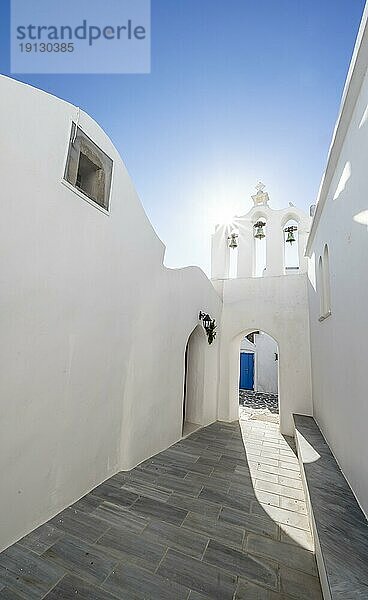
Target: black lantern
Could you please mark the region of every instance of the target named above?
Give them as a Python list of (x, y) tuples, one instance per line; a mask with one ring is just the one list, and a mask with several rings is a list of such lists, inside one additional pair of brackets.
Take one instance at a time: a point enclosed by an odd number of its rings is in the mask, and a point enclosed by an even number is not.
[(260, 220), (258, 222), (254, 224), (254, 227), (255, 231), (254, 236), (255, 238), (260, 240), (264, 238), (265, 238), (265, 234), (263, 228), (266, 224), (266, 223)]
[(230, 233), (232, 234), (227, 238), (229, 243), (230, 244), (228, 244), (231, 249), (234, 249), (238, 247), (238, 243), (237, 238), (238, 238), (238, 234), (234, 233)]
[(284, 232), (287, 233), (287, 237), (286, 241), (288, 244), (288, 242), (292, 245), (296, 240), (294, 233), (296, 230), (297, 232), (297, 227), (295, 226), (290, 226), (286, 228), (285, 227)]
[(217, 326), (216, 325), (215, 320), (210, 318), (209, 314), (200, 311), (199, 316), (199, 320), (202, 321), (203, 325), (204, 328), (208, 338), (208, 342), (210, 346), (211, 345), (215, 338), (217, 333), (215, 330)]

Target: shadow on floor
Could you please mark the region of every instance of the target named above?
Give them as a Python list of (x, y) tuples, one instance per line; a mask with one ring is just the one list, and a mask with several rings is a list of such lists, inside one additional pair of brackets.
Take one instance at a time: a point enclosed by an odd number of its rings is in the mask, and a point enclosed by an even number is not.
[(0, 554), (0, 599), (55, 600), (76, 598), (83, 600), (321, 600), (321, 595), (297, 459), (274, 423), (248, 421), (230, 424), (218, 422), (198, 431), (128, 472), (117, 474), (60, 514)]

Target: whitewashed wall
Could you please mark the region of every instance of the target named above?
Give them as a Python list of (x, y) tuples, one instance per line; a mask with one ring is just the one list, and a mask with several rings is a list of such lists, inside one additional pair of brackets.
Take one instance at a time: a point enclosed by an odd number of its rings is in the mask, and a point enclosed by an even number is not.
[(241, 341), (240, 346), (240, 350), (242, 351), (246, 351), (255, 352), (256, 350), (256, 345), (248, 340), (245, 336)]
[[(314, 414), (322, 431), (364, 511), (368, 516), (368, 463), (367, 434), (368, 412), (367, 389), (368, 323), (368, 271), (367, 267), (368, 247), (368, 177), (367, 173), (368, 141), (368, 39), (366, 21), (367, 9), (345, 92), (340, 120), (336, 129), (316, 215), (309, 251), (312, 261), (309, 291)], [(314, 268), (327, 242), (329, 250), (331, 298), (331, 316), (320, 322), (320, 287), (315, 281)]]
[(260, 392), (278, 394), (278, 361), (275, 360), (275, 353), (278, 354), (278, 348), (277, 344), (270, 336), (263, 333), (258, 334), (260, 335), (256, 335), (256, 355), (257, 391)]
[[(3, 516), (0, 527), (0, 550), (30, 531), (119, 470), (128, 469), (178, 440), (181, 434), (185, 345), (192, 330), (197, 326), (199, 309), (205, 310), (218, 320), (222, 303), (204, 273), (196, 268), (169, 270), (163, 266), (164, 247), (149, 223), (122, 160), (106, 135), (88, 115), (81, 113), (80, 126), (114, 161), (111, 212), (108, 217), (62, 183), (72, 119), (77, 117), (76, 107), (35, 89), (0, 76), (0, 160), (2, 212), (0, 223), (1, 331), (0, 354), (0, 470), (1, 482), (0, 511)], [(202, 424), (208, 424), (217, 417), (217, 372), (219, 339), (210, 347), (202, 337), (206, 365)]]

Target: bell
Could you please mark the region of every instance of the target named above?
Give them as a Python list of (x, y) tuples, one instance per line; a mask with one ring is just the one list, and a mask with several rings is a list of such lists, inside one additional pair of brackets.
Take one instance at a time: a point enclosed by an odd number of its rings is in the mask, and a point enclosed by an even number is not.
[(286, 242), (289, 242), (291, 244), (296, 241), (293, 231), (289, 231), (287, 234), (287, 237)]
[(203, 318), (203, 322), (205, 330), (209, 329), (209, 328), (211, 325), (212, 321), (209, 315), (207, 313)]
[(288, 227), (283, 231), (288, 234), (287, 235), (286, 243), (288, 243), (289, 242), (291, 244), (296, 241), (295, 237), (294, 232), (297, 231), (297, 227), (295, 226), (291, 226), (289, 227)]
[(238, 247), (238, 243), (237, 241), (238, 235), (234, 233), (233, 233), (228, 237), (229, 243), (229, 247), (232, 249), (234, 249)]
[(264, 238), (265, 238), (265, 234), (263, 228), (265, 224), (261, 220), (254, 225), (254, 227), (256, 230), (254, 236), (255, 238), (260, 240)]
[(258, 239), (263, 239), (265, 236), (263, 229), (263, 226), (258, 226), (255, 234), (254, 237)]

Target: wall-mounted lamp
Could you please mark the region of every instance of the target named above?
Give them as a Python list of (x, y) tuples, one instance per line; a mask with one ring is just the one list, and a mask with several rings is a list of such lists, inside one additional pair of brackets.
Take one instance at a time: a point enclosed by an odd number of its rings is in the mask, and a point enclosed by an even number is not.
[(254, 224), (255, 234), (254, 232), (254, 237), (261, 240), (261, 239), (265, 238), (265, 234), (263, 229), (266, 224), (264, 221), (259, 220), (258, 222)]
[(207, 314), (201, 311), (200, 310), (199, 316), (199, 320), (202, 321), (203, 325), (204, 328), (208, 338), (208, 342), (210, 346), (218, 333), (215, 330), (217, 326), (216, 327), (215, 319), (211, 319), (211, 317)]
[(290, 226), (286, 228), (285, 227), (284, 232), (287, 233), (287, 237), (286, 242), (288, 242), (292, 245), (296, 240), (294, 233), (296, 230), (297, 232), (297, 227), (295, 226)]
[(237, 238), (238, 238), (238, 234), (234, 233), (231, 233), (229, 237), (228, 235), (228, 244), (229, 248), (234, 249), (238, 247), (238, 243)]

